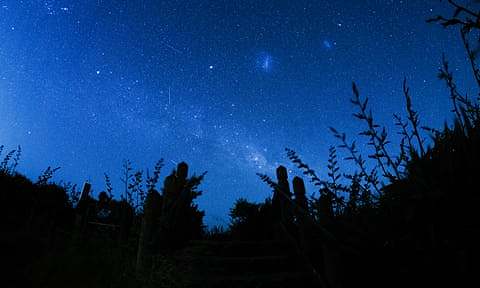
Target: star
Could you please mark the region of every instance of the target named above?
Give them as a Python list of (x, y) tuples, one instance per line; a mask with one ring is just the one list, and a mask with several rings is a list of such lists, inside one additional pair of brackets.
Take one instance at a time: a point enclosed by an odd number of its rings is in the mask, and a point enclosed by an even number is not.
[(332, 49), (333, 47), (332, 43), (328, 40), (324, 40), (323, 43), (324, 48), (328, 50)]
[(273, 57), (270, 53), (262, 52), (257, 58), (257, 66), (264, 72), (270, 72), (272, 71), (274, 62)]
[(270, 55), (266, 55), (263, 60), (262, 64), (262, 68), (267, 72), (270, 71), (272, 64), (272, 59)]

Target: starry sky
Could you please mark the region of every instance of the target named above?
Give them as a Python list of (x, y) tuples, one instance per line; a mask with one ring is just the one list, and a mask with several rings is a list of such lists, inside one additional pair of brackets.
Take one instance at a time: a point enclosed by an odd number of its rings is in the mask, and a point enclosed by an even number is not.
[(425, 23), (425, 19), (440, 14), (449, 15), (453, 12), (446, 3), (438, 1), (395, 0), (295, 1), (254, 0), (234, 1), (91, 0), (87, 1), (0, 0), (0, 143), (10, 150), (21, 144), (24, 154), (19, 170), (34, 179), (49, 165), (62, 167), (55, 178), (80, 183), (90, 180), (96, 192), (104, 190), (103, 173), (107, 171), (120, 194), (120, 172), (123, 159), (131, 159), (136, 169), (151, 168), (159, 157), (166, 160), (163, 177), (180, 161), (185, 160), (197, 174), (207, 170), (208, 174), (201, 187), (204, 193), (197, 202), (206, 212), (207, 224), (226, 224), (228, 210), (236, 198), (243, 197), (257, 202), (270, 195), (270, 190), (255, 176), (256, 171), (273, 175), (277, 164), (289, 164), (283, 149), (287, 146), (297, 151), (320, 175), (324, 175), (329, 146), (337, 143), (327, 130), (330, 125), (354, 137), (361, 125), (352, 119), (351, 82), (356, 81), (362, 94), (368, 97), (379, 122), (394, 130), (393, 113), (402, 109), (403, 97), (401, 90), (404, 76), (409, 81), (415, 104), (424, 124), (438, 126), (449, 117), (448, 91), (436, 77), (442, 54), (447, 56), (461, 87), (472, 83), (458, 32)]

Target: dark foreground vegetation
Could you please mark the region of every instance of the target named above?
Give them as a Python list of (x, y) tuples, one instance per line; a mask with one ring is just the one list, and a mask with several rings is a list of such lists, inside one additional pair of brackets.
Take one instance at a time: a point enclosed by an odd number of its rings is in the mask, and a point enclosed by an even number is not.
[[(332, 133), (340, 142), (339, 148), (358, 168), (354, 174), (341, 173), (337, 159), (337, 147), (330, 148), (327, 179), (322, 179), (292, 150), (286, 149), (287, 156), (319, 191), (306, 191), (302, 177), (288, 178), (287, 168), (278, 167), (276, 176), (258, 175), (273, 191), (272, 197), (261, 203), (252, 203), (240, 198), (231, 209), (231, 222), (228, 228), (205, 229), (202, 213), (193, 201), (202, 194), (198, 188), (205, 174), (189, 176), (188, 165), (182, 162), (159, 184), (163, 161), (159, 161), (151, 174), (134, 171), (129, 162), (124, 162), (124, 188), (119, 199), (113, 199), (110, 178), (105, 174), (106, 188), (94, 198), (88, 182), (80, 189), (68, 183), (53, 183), (51, 179), (57, 168), (49, 168), (34, 182), (16, 171), (21, 152), (20, 148), (4, 154), (0, 168), (0, 249), (3, 263), (1, 287), (389, 287), (448, 286), (461, 287), (476, 282), (475, 276), (479, 269), (479, 226), (476, 219), (480, 194), (478, 183), (480, 156), (480, 117), (479, 98), (466, 98), (457, 87), (447, 62), (443, 60), (439, 76), (447, 85), (453, 107), (454, 123), (439, 129), (422, 127), (418, 113), (414, 109), (407, 83), (403, 85), (406, 104), (406, 119), (394, 115), (402, 138), (400, 145), (391, 154), (386, 130), (375, 122), (365, 99), (354, 84), (352, 103), (359, 109), (355, 116), (366, 128), (359, 134), (366, 138), (373, 152), (366, 158), (344, 134), (332, 128)], [(480, 15), (449, 0), (456, 10), (452, 18), (438, 17), (430, 21), (459, 28), (476, 82), (480, 89), (480, 71), (476, 62), (476, 48), (470, 38), (478, 35)]]

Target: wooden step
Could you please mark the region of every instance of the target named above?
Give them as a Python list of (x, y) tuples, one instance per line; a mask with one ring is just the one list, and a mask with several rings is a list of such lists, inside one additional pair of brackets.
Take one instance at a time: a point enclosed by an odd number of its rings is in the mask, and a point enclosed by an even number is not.
[(303, 272), (294, 272), (292, 273), (283, 273), (261, 274), (247, 274), (235, 276), (211, 276), (200, 279), (197, 280), (195, 287), (224, 288), (224, 287), (237, 288), (295, 288), (300, 287), (302, 288), (319, 287), (314, 278), (311, 274)]
[(191, 264), (195, 265), (201, 272), (228, 275), (233, 275), (245, 273), (266, 273), (285, 272), (300, 271), (305, 268), (296, 258), (284, 255), (280, 255), (278, 256), (241, 257), (228, 257), (208, 256), (198, 257), (192, 260)]
[(313, 287), (319, 287), (313, 274), (308, 272), (305, 264), (300, 259), (291, 243), (283, 241), (192, 241), (189, 246), (176, 256), (178, 262), (189, 265), (193, 272), (195, 287), (212, 287), (253, 288), (264, 287), (268, 288)]
[(251, 241), (193, 241), (187, 249), (196, 254), (223, 256), (271, 256), (289, 254), (293, 253), (293, 248), (290, 243), (282, 241), (261, 241), (257, 242)]

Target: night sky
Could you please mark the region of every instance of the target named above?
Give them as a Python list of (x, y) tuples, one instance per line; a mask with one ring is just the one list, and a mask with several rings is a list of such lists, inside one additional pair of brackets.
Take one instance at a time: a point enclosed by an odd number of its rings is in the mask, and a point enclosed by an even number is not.
[(198, 203), (207, 212), (207, 224), (226, 224), (228, 208), (239, 197), (259, 201), (270, 195), (270, 190), (255, 176), (256, 171), (273, 175), (278, 163), (289, 164), (284, 152), (285, 146), (296, 150), (320, 175), (324, 175), (329, 146), (337, 143), (327, 130), (330, 125), (354, 137), (361, 125), (350, 116), (354, 110), (350, 103), (352, 81), (356, 81), (363, 96), (368, 96), (378, 121), (393, 129), (393, 113), (403, 108), (402, 81), (405, 76), (411, 87), (415, 105), (424, 124), (437, 126), (450, 117), (448, 92), (436, 75), (443, 52), (447, 55), (461, 88), (471, 83), (458, 32), (425, 23), (426, 18), (440, 14), (450, 15), (452, 11), (446, 3), (438, 1), (319, 1), (232, 1), (84, 0), (80, 1), (0, 0), (0, 142), (9, 150), (21, 145), (24, 153), (19, 170), (34, 179), (49, 165), (62, 167), (55, 179), (71, 181), (80, 184), (85, 180), (91, 181), (96, 192), (104, 190), (103, 173), (108, 172), (120, 193), (120, 172), (123, 159), (131, 159), (136, 169), (151, 168), (159, 157), (167, 162), (161, 175), (166, 176), (175, 164), (185, 159), (197, 174), (208, 171)]

